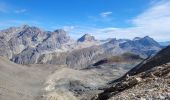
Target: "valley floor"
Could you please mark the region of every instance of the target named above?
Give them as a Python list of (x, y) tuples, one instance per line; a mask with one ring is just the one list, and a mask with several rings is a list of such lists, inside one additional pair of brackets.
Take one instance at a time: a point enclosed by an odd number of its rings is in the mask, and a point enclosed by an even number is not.
[(81, 70), (77, 70), (62, 66), (50, 65), (19, 65), (9, 61), (8, 60), (1, 57), (0, 60), (0, 100), (86, 100), (84, 99), (89, 100), (101, 91), (99, 88), (105, 86), (107, 82), (124, 74), (127, 70), (123, 69), (115, 68), (116, 69), (110, 68), (97, 68)]

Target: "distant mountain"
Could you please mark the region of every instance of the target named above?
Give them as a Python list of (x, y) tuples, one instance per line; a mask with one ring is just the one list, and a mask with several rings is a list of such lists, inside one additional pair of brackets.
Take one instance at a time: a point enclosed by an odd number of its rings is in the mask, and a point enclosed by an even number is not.
[(32, 64), (36, 63), (53, 64), (64, 64), (70, 67), (80, 69), (85, 68), (91, 64), (95, 63), (95, 62), (115, 55), (119, 55), (128, 52), (133, 53), (142, 57), (146, 57), (157, 52), (161, 49), (161, 46), (153, 39), (147, 36), (143, 38), (136, 38), (132, 40), (124, 39), (119, 39), (111, 38), (107, 40), (109, 41), (102, 42), (95, 39), (95, 37), (88, 34), (83, 35), (81, 38), (76, 41), (75, 41), (69, 37), (65, 31), (61, 29), (56, 30), (52, 32), (50, 31), (42, 31), (44, 30), (37, 28), (39, 27), (34, 27), (26, 25), (24, 25), (20, 27), (13, 27), (3, 30), (0, 31), (0, 55), (8, 58), (12, 61), (16, 63), (23, 64)]
[(13, 55), (18, 54), (24, 50), (25, 49), (29, 47), (35, 48), (41, 51), (46, 50), (51, 50), (62, 47), (61, 46), (61, 44), (63, 44), (67, 43), (71, 41), (70, 37), (68, 36), (67, 35), (65, 31), (61, 29), (54, 31), (55, 32), (44, 31), (36, 27), (31, 27), (27, 25), (23, 25), (25, 26), (18, 27), (14, 27), (4, 30), (0, 31), (1, 40), (2, 39), (9, 45), (11, 50), (13, 54)]
[(157, 42), (152, 38), (148, 36), (144, 36), (146, 37), (136, 40), (133, 41), (138, 42), (142, 45), (145, 46), (155, 46), (159, 47), (160, 46), (158, 42)]
[(129, 52), (127, 53), (132, 53), (140, 56), (144, 58), (156, 53), (160, 50), (161, 50), (161, 46), (157, 43), (153, 39), (148, 37), (145, 37), (138, 40), (134, 40), (120, 39), (111, 39), (110, 41), (100, 45), (88, 47), (89, 48), (84, 48), (65, 53), (60, 54), (56, 53), (44, 54), (40, 56), (37, 63), (46, 64), (46, 63), (51, 64), (65, 64), (70, 67), (74, 68), (79, 69), (87, 68), (88, 66), (105, 58), (109, 58), (113, 56), (119, 55)]
[[(113, 82), (108, 83), (109, 87), (103, 90), (105, 91), (101, 93), (92, 100), (112, 100), (119, 99), (123, 100), (126, 99), (128, 100), (140, 98), (145, 99), (159, 99), (168, 100), (170, 96), (169, 91), (170, 90), (168, 90), (170, 87), (168, 86), (170, 79), (170, 46), (169, 46), (162, 50), (153, 57), (145, 60), (135, 67), (133, 68), (124, 75), (124, 76), (113, 81)], [(168, 91), (164, 91), (162, 90), (166, 90), (167, 89)], [(156, 88), (156, 91), (153, 90)], [(147, 90), (147, 94), (146, 92)]]
[(105, 43), (110, 41), (115, 38), (106, 38), (108, 39), (99, 40), (103, 43)]
[(86, 34), (84, 35), (76, 41), (80, 42), (92, 42), (96, 41), (95, 37), (90, 35), (91, 34)]
[(168, 42), (159, 42), (159, 44), (163, 46), (167, 46), (170, 45), (170, 41), (166, 41)]
[[(135, 39), (131, 40), (123, 39), (113, 39), (110, 41), (104, 44), (103, 45), (104, 48), (113, 48), (115, 49), (110, 49), (110, 51), (112, 50), (114, 52), (119, 52), (117, 53), (122, 52), (132, 52), (138, 54), (140, 54), (142, 56), (147, 56), (155, 53), (160, 50), (161, 46), (153, 39), (147, 36), (142, 38), (141, 38), (137, 40)], [(117, 51), (114, 51), (115, 50)]]

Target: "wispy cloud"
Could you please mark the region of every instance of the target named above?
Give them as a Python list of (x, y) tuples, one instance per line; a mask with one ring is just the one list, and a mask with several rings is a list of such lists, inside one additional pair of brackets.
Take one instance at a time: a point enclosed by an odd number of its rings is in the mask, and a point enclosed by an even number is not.
[(168, 31), (169, 33), (170, 29), (169, 27), (170, 25), (170, 1), (166, 2), (164, 2), (158, 3), (153, 6), (149, 9), (144, 12), (132, 20), (132, 23), (136, 26), (145, 27), (145, 28), (149, 27), (149, 29), (151, 29), (159, 31)]
[(110, 11), (106, 11), (108, 12), (104, 12), (100, 13), (100, 16), (103, 17), (107, 17), (111, 15), (113, 13)]
[(168, 0), (164, 0), (153, 4), (150, 8), (146, 10), (133, 19), (132, 18), (132, 23), (134, 26), (133, 28), (127, 29), (125, 29), (133, 32), (135, 32), (140, 35), (149, 35), (153, 37), (158, 40), (162, 40), (161, 41), (170, 39), (169, 36), (170, 38), (170, 27), (169, 29), (170, 23), (170, 1)]
[(5, 2), (0, 2), (0, 13), (4, 13), (15, 14), (13, 13), (18, 14), (27, 12), (27, 9), (19, 8), (14, 7), (11, 5)]
[[(141, 37), (148, 35), (159, 41), (165, 41), (170, 40), (170, 0), (154, 0), (154, 2), (152, 2), (149, 8), (148, 8), (143, 12), (139, 14), (135, 17), (131, 19), (128, 20), (130, 20), (130, 24), (134, 27), (122, 28), (114, 28), (116, 27), (98, 28), (89, 26), (73, 25), (60, 27), (62, 28), (71, 33), (72, 33), (72, 36), (76, 38), (80, 37), (82, 34), (86, 33), (90, 33), (100, 39), (102, 39), (110, 37), (123, 38), (127, 38), (132, 39), (132, 38), (140, 36)], [(111, 11), (107, 11), (105, 12), (99, 13), (93, 16), (89, 16), (89, 18), (93, 21), (97, 21), (109, 23), (113, 23), (113, 14)], [(40, 25), (39, 22), (30, 20), (10, 20), (8, 21), (0, 21), (0, 27), (6, 26), (10, 26), (23, 24)], [(9, 9), (7, 5), (3, 3), (0, 3), (0, 12), (9, 12)], [(21, 9), (17, 10), (13, 9), (12, 11), (15, 11), (15, 13), (23, 13), (28, 11), (25, 9)]]
[(73, 30), (74, 30), (75, 26), (64, 26), (61, 28), (68, 32), (69, 32)]
[(111, 23), (111, 20), (112, 22), (114, 18), (113, 17), (112, 15), (111, 17), (112, 13), (113, 12), (108, 11), (106, 12), (102, 12), (96, 15), (90, 16), (87, 17), (93, 21), (98, 22), (104, 22), (109, 23), (107, 22)]
[(18, 9), (20, 10), (16, 10), (13, 12), (18, 14), (27, 12), (27, 9)]
[[(132, 38), (140, 36), (141, 37), (148, 35), (159, 41), (166, 41), (170, 40), (170, 0), (162, 0), (160, 1), (154, 2), (153, 1), (151, 6), (143, 12), (132, 19), (130, 19), (130, 22), (133, 27), (123, 28), (107, 28), (99, 29), (101, 28), (95, 29), (93, 27), (93, 31), (95, 35), (97, 34), (98, 37), (112, 37), (123, 38), (127, 38), (132, 39)], [(103, 13), (102, 16), (104, 17), (111, 14), (111, 12), (107, 12), (109, 13)], [(106, 34), (108, 35), (105, 35)]]

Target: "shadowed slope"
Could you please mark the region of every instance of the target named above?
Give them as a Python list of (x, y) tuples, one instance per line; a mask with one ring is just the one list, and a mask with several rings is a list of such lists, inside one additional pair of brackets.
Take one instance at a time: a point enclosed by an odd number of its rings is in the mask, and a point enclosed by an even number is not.
[[(138, 88), (142, 88), (140, 84), (144, 85), (146, 84), (146, 87), (152, 86), (151, 84), (156, 85), (154, 84), (159, 84), (159, 88), (161, 89), (163, 88), (162, 85), (166, 87), (166, 88), (170, 88), (167, 84), (169, 84), (168, 81), (170, 81), (169, 79), (170, 75), (169, 76), (170, 70), (170, 46), (168, 46), (153, 57), (144, 61), (140, 64), (135, 67), (129, 71), (122, 77), (110, 83), (111, 87), (107, 88), (104, 92), (100, 94), (96, 97), (93, 99), (100, 100), (104, 100), (108, 99), (112, 97), (113, 100), (116, 98), (122, 98), (126, 99), (121, 94), (121, 92), (131, 95), (127, 92), (129, 88), (130, 90), (128, 91), (134, 91), (132, 88), (138, 89), (137, 93), (142, 91)], [(153, 94), (149, 93), (153, 97), (149, 97), (151, 98), (154, 99), (154, 96), (155, 94), (156, 97), (156, 94), (162, 94), (158, 92), (153, 93)], [(162, 92), (165, 98), (168, 97), (168, 94), (166, 94), (170, 92), (166, 91), (168, 92)], [(146, 82), (151, 80), (157, 80), (150, 83), (147, 83)], [(129, 97), (132, 99), (131, 97), (136, 97), (135, 93), (134, 92), (134, 96)], [(147, 90), (147, 88), (143, 88), (144, 90), (143, 91)], [(118, 97), (119, 93), (121, 96)], [(156, 81), (158, 80), (163, 80), (161, 81)], [(144, 97), (147, 98), (148, 98), (148, 97)], [(164, 79), (165, 77), (165, 81)], [(160, 98), (159, 96), (158, 98)]]

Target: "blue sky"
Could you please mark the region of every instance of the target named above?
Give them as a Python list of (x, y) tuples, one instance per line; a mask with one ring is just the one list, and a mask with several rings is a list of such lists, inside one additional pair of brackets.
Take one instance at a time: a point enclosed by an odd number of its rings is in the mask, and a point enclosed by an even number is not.
[[(12, 26), (19, 26), (24, 24), (28, 24), (32, 26), (37, 26), (43, 29), (48, 30), (54, 30), (58, 28), (62, 28), (68, 31), (69, 35), (74, 38), (78, 38), (85, 33), (90, 33), (100, 39), (111, 37), (122, 38), (133, 38), (137, 36), (141, 37), (147, 35), (153, 37), (159, 41), (166, 41), (170, 40), (170, 0), (0, 0), (0, 30)], [(157, 29), (160, 27), (162, 29)]]

